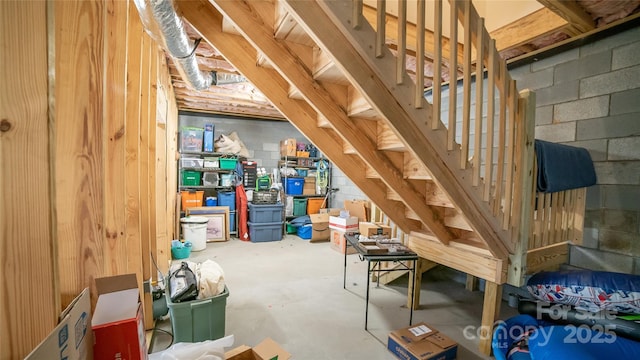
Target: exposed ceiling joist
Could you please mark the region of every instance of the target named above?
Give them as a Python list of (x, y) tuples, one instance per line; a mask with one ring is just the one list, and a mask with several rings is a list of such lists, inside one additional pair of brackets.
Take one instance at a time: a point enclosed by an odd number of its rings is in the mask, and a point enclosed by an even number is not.
[(550, 34), (559, 30), (568, 25), (567, 22), (548, 8), (542, 8), (520, 19), (495, 30), (490, 33), (491, 37), (496, 40), (496, 47), (498, 51), (506, 51), (529, 43), (532, 39)]
[(581, 33), (587, 32), (595, 28), (595, 23), (591, 15), (584, 10), (575, 0), (538, 0), (542, 5), (551, 10), (559, 16), (563, 18), (574, 28)]

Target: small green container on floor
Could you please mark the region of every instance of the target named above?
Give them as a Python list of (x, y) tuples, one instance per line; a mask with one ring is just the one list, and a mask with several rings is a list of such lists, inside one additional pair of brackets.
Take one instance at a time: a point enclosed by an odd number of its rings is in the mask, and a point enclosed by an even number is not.
[(207, 340), (213, 340), (221, 338), (225, 336), (225, 325), (226, 303), (229, 292), (226, 286), (223, 293), (209, 298), (178, 303), (171, 302), (169, 286), (167, 286), (165, 295), (172, 325), (173, 339), (173, 343), (184, 342), (199, 342)]
[(289, 223), (287, 221), (286, 226), (286, 233), (289, 234), (293, 234), (297, 233), (297, 228), (293, 226)]

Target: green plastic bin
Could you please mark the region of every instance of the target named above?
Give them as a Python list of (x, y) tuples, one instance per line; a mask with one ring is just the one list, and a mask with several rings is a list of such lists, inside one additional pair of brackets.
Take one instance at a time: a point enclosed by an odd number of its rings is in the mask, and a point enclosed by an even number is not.
[(306, 215), (307, 211), (307, 199), (305, 198), (294, 198), (293, 203), (293, 216), (301, 216)]
[(182, 185), (185, 186), (198, 186), (200, 185), (201, 173), (197, 171), (195, 171), (183, 170), (182, 175)]
[(233, 158), (221, 158), (219, 159), (220, 165), (220, 169), (232, 170), (236, 168), (237, 159)]
[(166, 299), (172, 325), (173, 339), (173, 343), (184, 342), (196, 342), (219, 339), (225, 336), (225, 325), (226, 303), (229, 292), (226, 286), (223, 293), (209, 298), (178, 303), (171, 302), (169, 286), (166, 287)]

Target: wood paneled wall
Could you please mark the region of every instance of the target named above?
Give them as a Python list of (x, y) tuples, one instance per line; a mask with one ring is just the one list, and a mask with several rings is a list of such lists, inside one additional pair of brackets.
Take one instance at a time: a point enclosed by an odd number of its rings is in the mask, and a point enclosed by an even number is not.
[[(94, 278), (117, 274), (136, 273), (141, 289), (143, 280), (158, 278), (152, 255), (163, 273), (167, 271), (171, 238), (175, 236), (175, 213), (177, 110), (164, 54), (144, 31), (132, 0), (62, 1), (49, 2), (0, 1), (0, 24), (3, 53), (15, 55), (2, 57), (0, 95), (0, 158), (2, 169), (0, 176), (0, 256), (3, 280), (0, 289), (1, 359), (23, 358), (54, 328), (58, 313), (85, 287), (91, 287), (93, 304), (96, 299)], [(145, 295), (145, 312), (148, 327), (152, 324), (151, 297)]]

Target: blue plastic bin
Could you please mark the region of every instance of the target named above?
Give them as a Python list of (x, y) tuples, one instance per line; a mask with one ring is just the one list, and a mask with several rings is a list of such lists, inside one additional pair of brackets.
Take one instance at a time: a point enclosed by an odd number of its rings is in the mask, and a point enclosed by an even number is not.
[(263, 205), (248, 203), (249, 215), (249, 221), (253, 223), (269, 223), (278, 222), (282, 221), (283, 217), (283, 204), (267, 204)]
[(230, 211), (235, 210), (236, 206), (235, 191), (228, 191), (226, 192), (218, 192), (217, 198), (218, 206), (228, 206)]
[(308, 225), (301, 226), (297, 228), (297, 236), (303, 239), (307, 240), (311, 239), (312, 235), (312, 224), (306, 224)]
[(286, 179), (285, 188), (285, 193), (291, 195), (300, 195), (303, 193), (304, 183), (304, 178), (288, 178)]
[(283, 233), (283, 226), (284, 222), (264, 223), (257, 223), (247, 222), (248, 226), (250, 235), (251, 242), (261, 242), (278, 241), (282, 239)]

